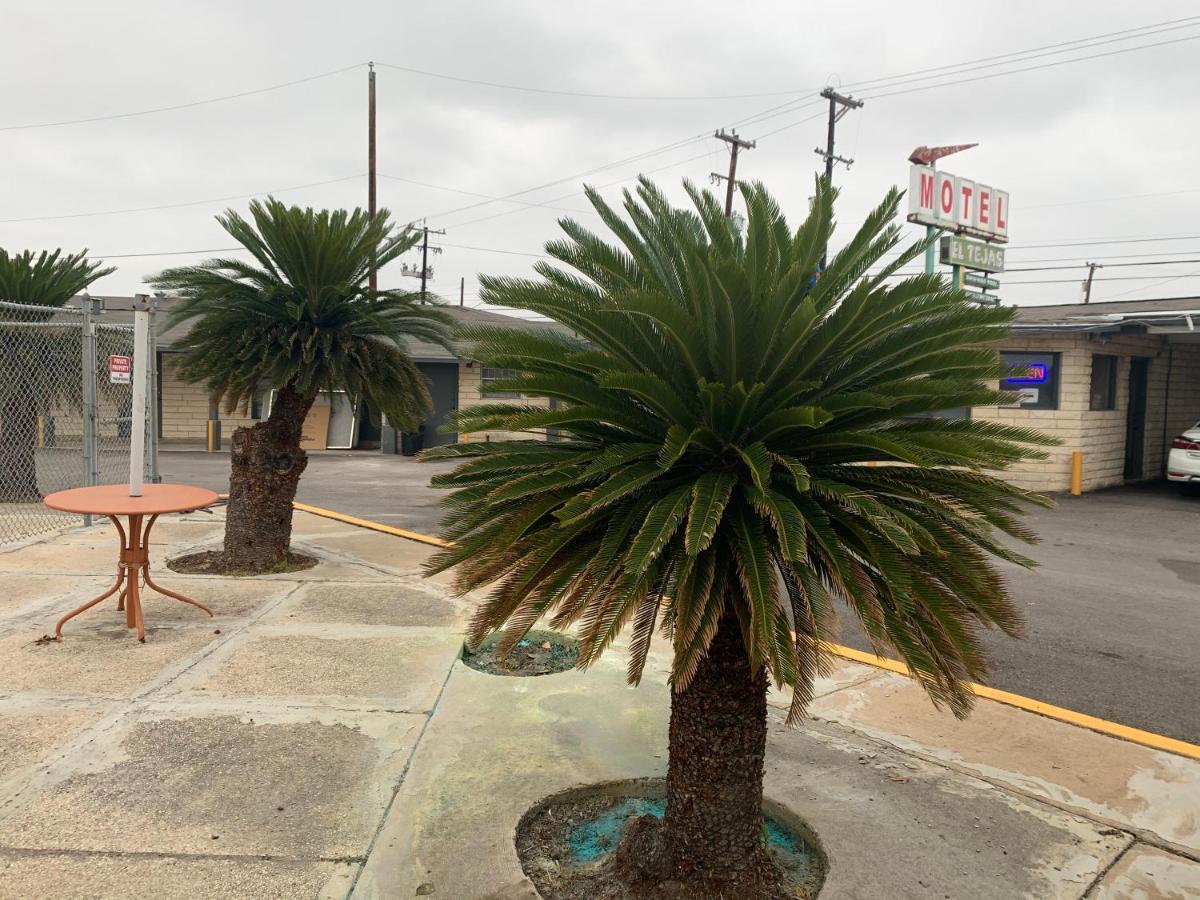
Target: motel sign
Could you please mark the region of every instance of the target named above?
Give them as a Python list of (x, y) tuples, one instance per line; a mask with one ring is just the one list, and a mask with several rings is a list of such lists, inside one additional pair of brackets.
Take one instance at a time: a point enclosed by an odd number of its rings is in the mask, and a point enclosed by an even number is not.
[(1005, 244), (1008, 239), (1009, 193), (1002, 190), (923, 165), (915, 165), (910, 169), (908, 221), (919, 223), (962, 234), (968, 234)]

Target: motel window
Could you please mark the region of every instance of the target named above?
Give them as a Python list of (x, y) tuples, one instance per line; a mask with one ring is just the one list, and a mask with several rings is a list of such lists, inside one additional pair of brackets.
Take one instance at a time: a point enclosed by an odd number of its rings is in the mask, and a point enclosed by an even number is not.
[(1090, 410), (1116, 410), (1116, 401), (1118, 360), (1116, 355), (1100, 354), (1092, 354), (1092, 361), (1090, 399)]
[(1001, 351), (1001, 360), (1008, 369), (1010, 375), (1000, 381), (1000, 389), (1017, 395), (1014, 401), (1006, 405), (1010, 408), (1045, 410), (1058, 409), (1059, 393), (1060, 353), (1038, 353)]
[(519, 371), (513, 369), (481, 367), (481, 396), (485, 398), (498, 399), (513, 399), (521, 397), (518, 392), (492, 390), (490, 385), (496, 381), (517, 376)]

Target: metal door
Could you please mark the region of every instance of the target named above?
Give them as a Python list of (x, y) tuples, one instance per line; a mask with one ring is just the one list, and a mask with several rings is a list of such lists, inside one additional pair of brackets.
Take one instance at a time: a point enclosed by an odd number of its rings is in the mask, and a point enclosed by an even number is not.
[(443, 434), (439, 430), (450, 414), (458, 408), (459, 376), (459, 367), (457, 363), (418, 363), (418, 367), (427, 378), (433, 405), (432, 413), (423, 426), (423, 447), (438, 446), (457, 442), (457, 434)]
[(1124, 478), (1128, 480), (1138, 480), (1144, 478), (1144, 466), (1146, 426), (1148, 372), (1149, 358), (1135, 357), (1130, 359), (1129, 392), (1129, 401), (1127, 413)]

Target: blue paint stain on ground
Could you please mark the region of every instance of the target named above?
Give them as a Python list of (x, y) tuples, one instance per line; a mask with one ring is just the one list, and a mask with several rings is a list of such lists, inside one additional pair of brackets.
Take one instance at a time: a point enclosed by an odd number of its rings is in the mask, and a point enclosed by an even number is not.
[[(662, 819), (665, 813), (666, 800), (629, 797), (622, 799), (590, 820), (576, 826), (567, 834), (567, 844), (571, 862), (578, 866), (587, 866), (598, 862), (616, 849), (626, 822), (635, 817), (649, 815)], [(768, 845), (775, 860), (785, 871), (793, 883), (818, 888), (822, 880), (821, 861), (802, 835), (775, 819), (766, 817)]]

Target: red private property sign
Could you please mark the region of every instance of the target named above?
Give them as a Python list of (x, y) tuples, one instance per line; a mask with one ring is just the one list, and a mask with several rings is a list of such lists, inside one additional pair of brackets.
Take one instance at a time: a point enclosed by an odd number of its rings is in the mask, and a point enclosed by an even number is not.
[(978, 236), (991, 241), (1006, 243), (1008, 239), (1009, 201), (1008, 192), (923, 165), (914, 165), (910, 171), (908, 221), (929, 225), (954, 232)]
[(111, 355), (108, 360), (109, 366), (110, 383), (131, 383), (132, 369), (132, 358), (127, 356)]

